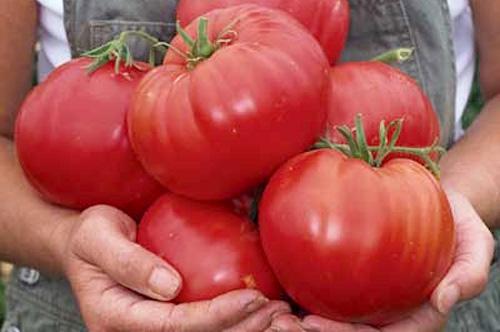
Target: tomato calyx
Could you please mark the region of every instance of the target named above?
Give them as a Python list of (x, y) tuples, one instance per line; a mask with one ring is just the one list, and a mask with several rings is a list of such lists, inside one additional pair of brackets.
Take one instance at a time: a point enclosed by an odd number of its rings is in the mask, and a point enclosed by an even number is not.
[(158, 47), (164, 47), (163, 43), (159, 40), (143, 31), (124, 31), (116, 38), (92, 50), (83, 53), (82, 56), (91, 58), (95, 60), (87, 67), (88, 74), (91, 74), (109, 62), (114, 61), (116, 74), (120, 73), (121, 66), (130, 67), (135, 67), (139, 69), (143, 69), (143, 67), (139, 66), (135, 61), (131, 50), (127, 42), (130, 37), (138, 37), (147, 41), (152, 45), (150, 49), (149, 58), (149, 63), (153, 68), (156, 63), (156, 51)]
[[(326, 148), (334, 149), (339, 151), (351, 158), (356, 158), (365, 161), (373, 167), (381, 167), (389, 154), (394, 153), (400, 153), (415, 156), (422, 159), (426, 166), (438, 179), (440, 175), (440, 170), (437, 162), (446, 151), (445, 149), (438, 145), (437, 138), (434, 143), (427, 147), (408, 147), (396, 145), (402, 130), (403, 123), (403, 119), (399, 119), (392, 121), (386, 126), (385, 121), (381, 121), (379, 128), (379, 136), (380, 144), (377, 146), (369, 146), (366, 137), (361, 114), (357, 114), (355, 121), (355, 128), (350, 128), (346, 125), (336, 127), (337, 131), (345, 138), (347, 144), (340, 144), (334, 143), (327, 138), (322, 138), (316, 143), (314, 147), (319, 149)], [(437, 161), (433, 157), (437, 155)]]
[[(232, 30), (238, 19), (235, 20), (220, 32), (214, 42), (210, 41), (208, 34), (208, 19), (205, 17), (199, 17), (198, 24), (197, 36), (194, 40), (180, 25), (177, 21), (177, 31), (178, 33), (189, 48), (188, 53), (181, 53), (180, 55), (186, 58), (187, 66), (189, 70), (194, 69), (198, 64), (211, 57), (220, 48), (233, 42), (237, 35), (236, 31)], [(172, 49), (178, 53), (181, 51)]]
[(412, 57), (414, 50), (413, 48), (398, 48), (386, 52), (379, 55), (370, 60), (375, 61), (382, 62), (389, 65), (395, 63), (402, 63), (409, 60)]

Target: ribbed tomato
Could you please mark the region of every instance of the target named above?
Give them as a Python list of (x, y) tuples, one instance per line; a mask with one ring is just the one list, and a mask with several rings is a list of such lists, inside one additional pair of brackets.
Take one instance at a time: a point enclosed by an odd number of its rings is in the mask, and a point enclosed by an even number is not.
[(52, 202), (76, 209), (83, 209), (96, 204), (108, 204), (124, 210), (135, 217), (139, 217), (146, 208), (163, 192), (161, 186), (146, 173), (136, 158), (130, 146), (127, 134), (126, 115), (133, 92), (148, 68), (144, 63), (142, 71), (136, 67), (121, 67), (121, 74), (115, 74), (114, 64), (110, 62), (90, 75), (85, 68), (93, 61), (87, 58), (78, 58), (58, 68), (42, 83), (35, 88), (23, 103), (16, 124), (15, 140), (18, 158), (30, 182), (44, 197)]
[(258, 185), (286, 160), (308, 148), (324, 130), (329, 79), (329, 64), (317, 41), (294, 19), (280, 11), (251, 5), (243, 5), (213, 11), (207, 14), (207, 21), (199, 20), (189, 25), (186, 33), (192, 36), (208, 22), (208, 33), (186, 42), (180, 34), (174, 39), (163, 65), (150, 72), (138, 87), (129, 116), (129, 132), (133, 146), (145, 168), (170, 191), (196, 199), (209, 200), (232, 198)]
[(214, 9), (244, 4), (254, 4), (282, 10), (293, 16), (305, 26), (315, 37), (319, 41), (331, 63), (335, 63), (338, 59), (344, 47), (347, 37), (349, 26), (349, 4), (347, 0), (241, 0), (180, 0), (177, 10), (177, 17), (181, 24), (187, 24), (191, 22), (196, 18)]
[(179, 271), (183, 278), (183, 289), (175, 300), (179, 303), (210, 299), (229, 291), (245, 288), (256, 288), (272, 299), (280, 299), (281, 289), (267, 262), (260, 243), (258, 232), (249, 219), (233, 211), (231, 204), (198, 202), (170, 194), (166, 194), (159, 199), (146, 213), (139, 225), (137, 241), (144, 247), (169, 262)]
[(404, 125), (399, 140), (399, 145), (414, 147), (422, 147), (431, 145), (439, 138), (440, 134), (439, 120), (429, 99), (424, 93), (416, 81), (398, 69), (377, 61), (357, 62), (346, 63), (333, 67), (330, 74), (332, 83), (329, 99), (327, 127), (327, 135), (333, 142), (340, 142), (344, 141), (335, 128), (336, 126), (345, 125), (353, 126), (353, 120), (358, 113), (362, 114), (369, 145), (379, 145), (379, 124), (383, 119), (387, 123), (397, 119), (403, 119)]
[(300, 155), (283, 165), (271, 179), (264, 193), (259, 212), (259, 224), (264, 250), (275, 273), (287, 293), (308, 311), (334, 320), (382, 325), (400, 318), (426, 301), (451, 264), (454, 252), (455, 240), (454, 224), (448, 201), (436, 178), (421, 165), (409, 159), (393, 159), (380, 168), (374, 168), (359, 159), (349, 158), (334, 150), (323, 149)]

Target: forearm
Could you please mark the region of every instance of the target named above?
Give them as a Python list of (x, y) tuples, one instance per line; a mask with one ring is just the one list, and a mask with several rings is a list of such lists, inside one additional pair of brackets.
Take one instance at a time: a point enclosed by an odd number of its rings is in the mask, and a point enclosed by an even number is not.
[(79, 216), (76, 212), (68, 210), (46, 203), (30, 186), (26, 180), (15, 157), (13, 144), (10, 140), (0, 137), (0, 260), (5, 260), (18, 264), (37, 267), (46, 272), (57, 274), (62, 273), (61, 261), (64, 254), (65, 238), (69, 229), (69, 223)]
[(17, 110), (25, 95), (31, 87), (33, 74), (34, 47), (36, 39), (36, 25), (37, 27), (36, 2), (33, 0), (2, 0), (0, 3), (0, 133), (8, 136), (12, 135), (13, 124)]
[(442, 181), (444, 185), (465, 195), (471, 202), (487, 225), (493, 227), (500, 227), (500, 143), (500, 100), (499, 95), (488, 102), (481, 114), (466, 134), (445, 156), (441, 162), (442, 172)]

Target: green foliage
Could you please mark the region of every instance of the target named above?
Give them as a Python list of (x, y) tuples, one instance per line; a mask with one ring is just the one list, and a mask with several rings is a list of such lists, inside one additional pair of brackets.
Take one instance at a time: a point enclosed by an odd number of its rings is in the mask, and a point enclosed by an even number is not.
[(0, 327), (3, 323), (5, 313), (4, 294), (5, 288), (4, 284), (1, 279), (0, 282)]
[(466, 129), (470, 126), (476, 117), (480, 112), (484, 105), (484, 102), (478, 81), (478, 75), (476, 75), (471, 94), (464, 114), (461, 120), (463, 128)]

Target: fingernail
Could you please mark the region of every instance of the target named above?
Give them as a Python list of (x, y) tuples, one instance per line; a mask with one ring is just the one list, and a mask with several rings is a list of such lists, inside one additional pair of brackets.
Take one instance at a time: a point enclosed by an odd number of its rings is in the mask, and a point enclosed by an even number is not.
[(269, 302), (270, 301), (266, 298), (262, 296), (258, 296), (255, 298), (250, 298), (246, 304), (245, 305), (245, 311), (249, 313), (250, 313), (254, 312), (260, 308), (265, 304)]
[(450, 312), (452, 308), (458, 301), (460, 296), (460, 292), (459, 288), (455, 285), (452, 285), (448, 286), (442, 291), (438, 297), (438, 310), (441, 314), (446, 315)]
[(166, 300), (171, 300), (176, 297), (180, 287), (181, 283), (179, 279), (173, 272), (168, 269), (164, 267), (156, 267), (153, 271), (149, 279), (149, 285), (152, 291)]

